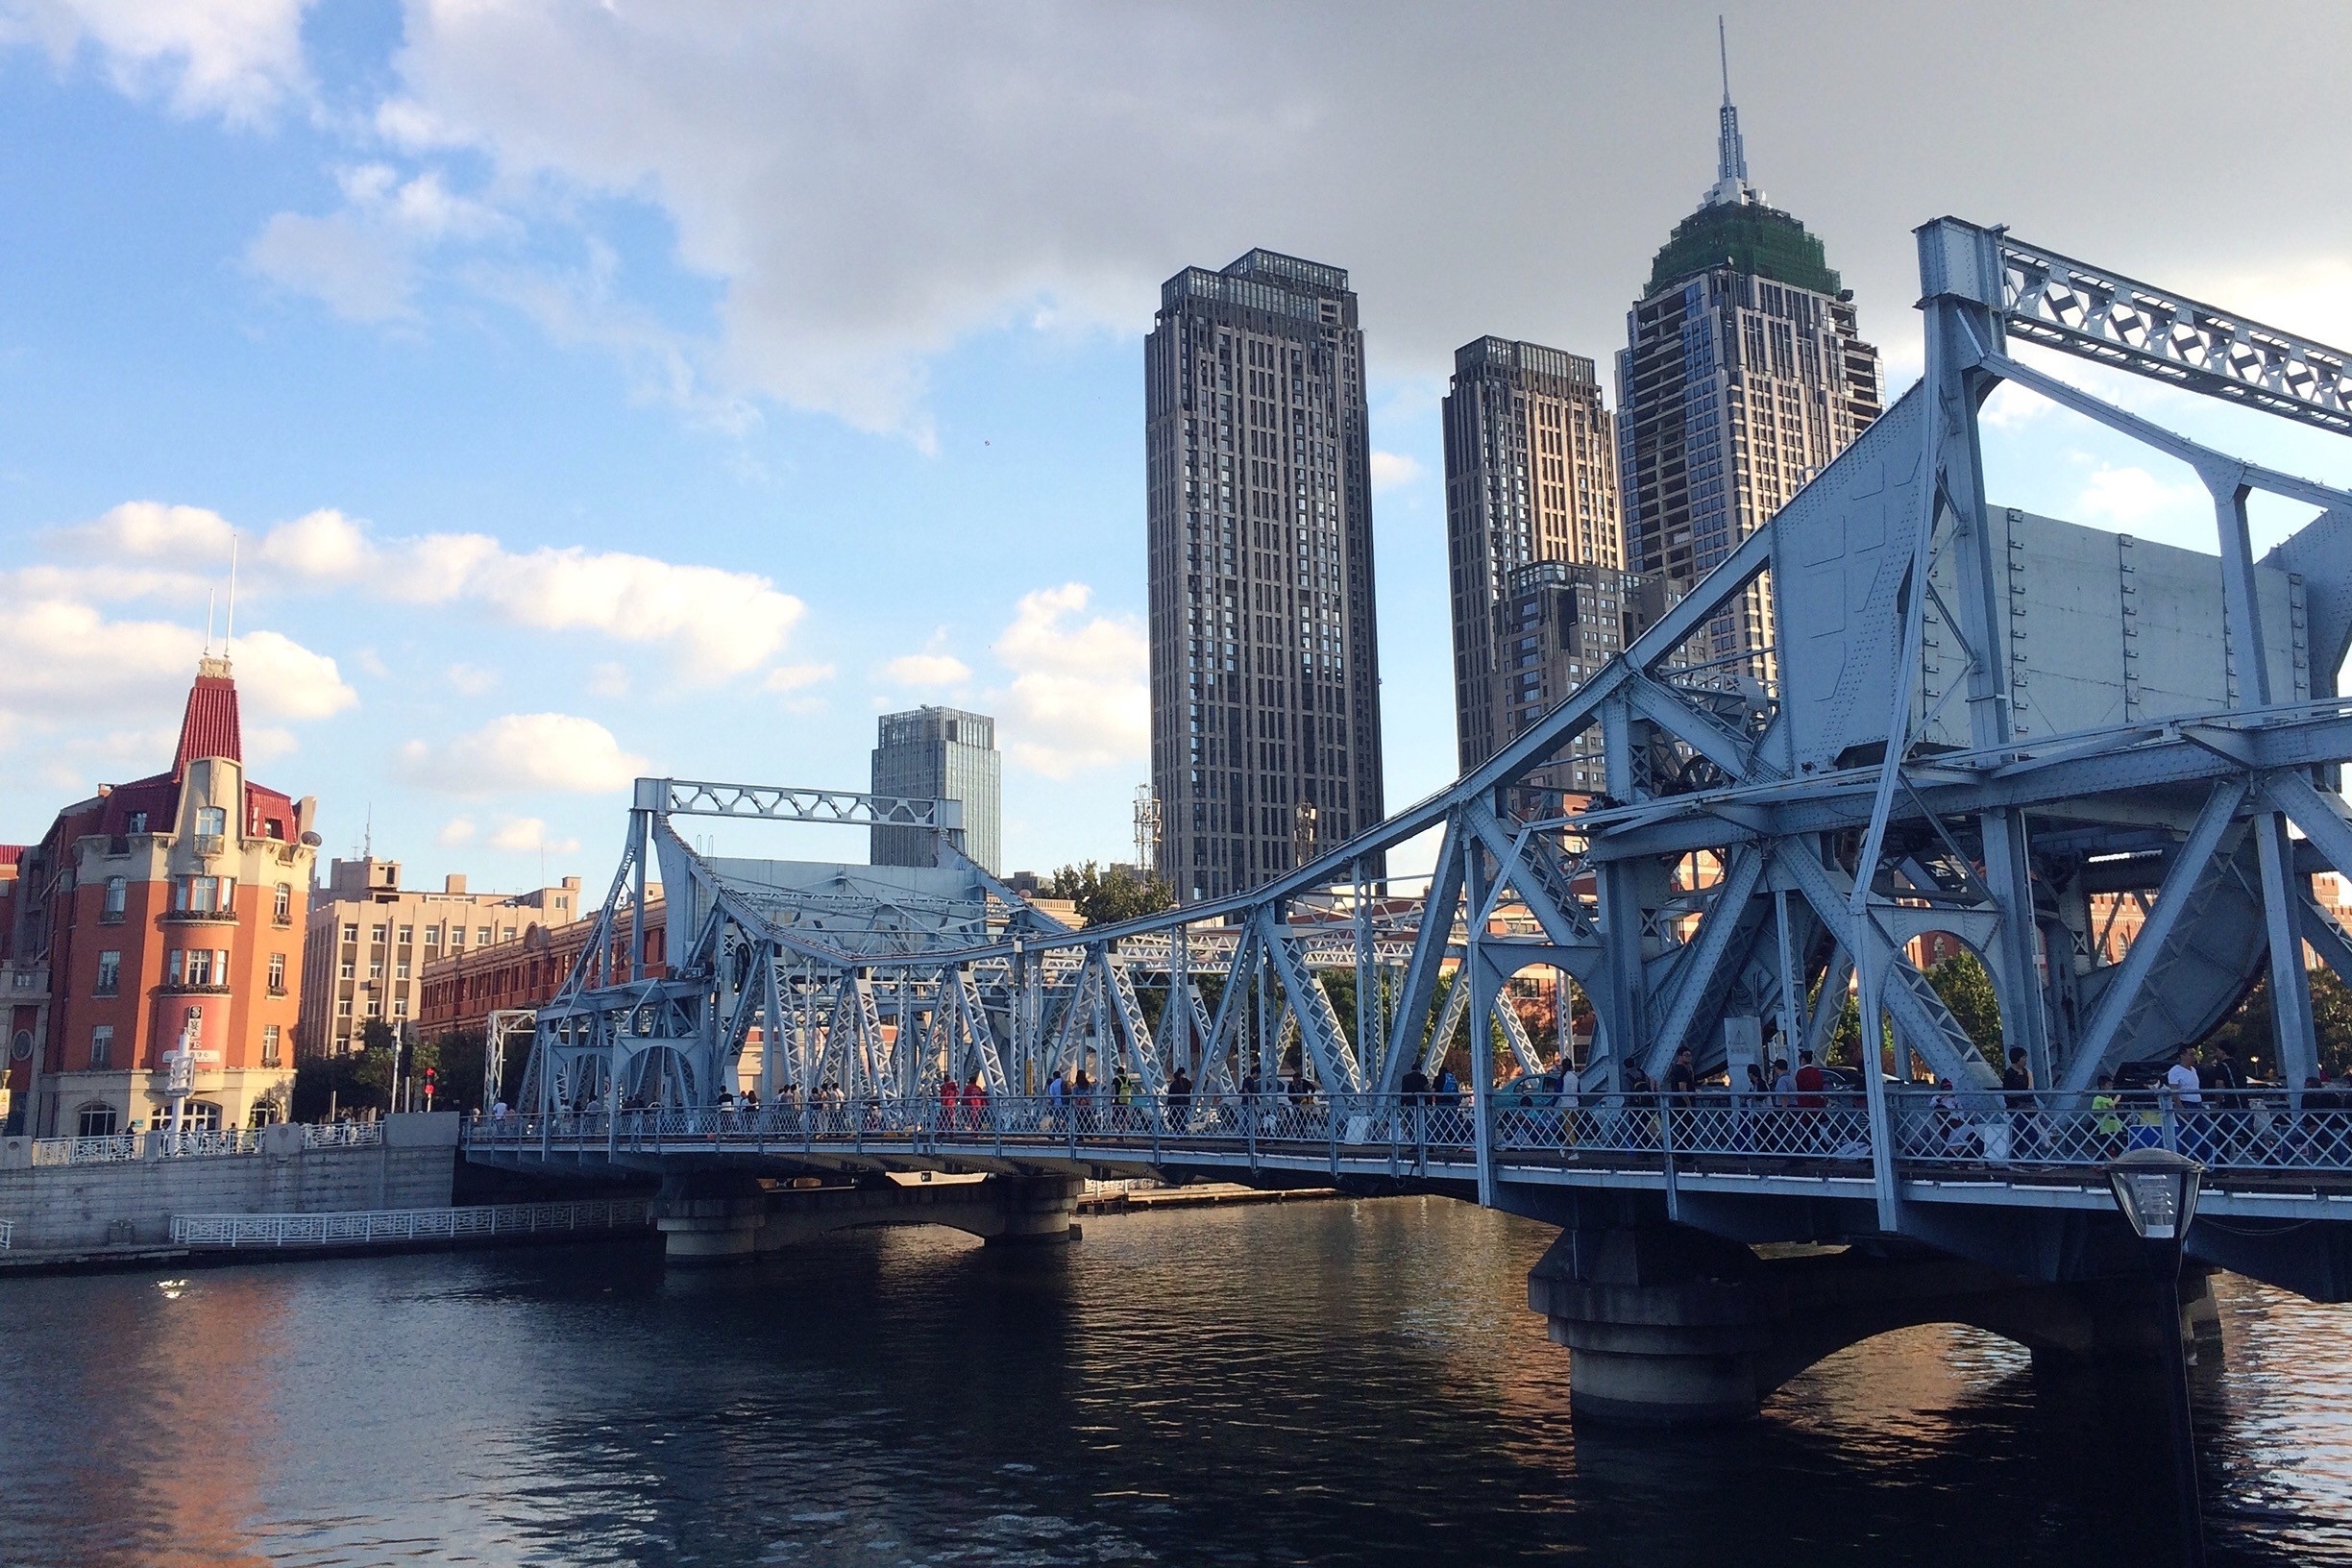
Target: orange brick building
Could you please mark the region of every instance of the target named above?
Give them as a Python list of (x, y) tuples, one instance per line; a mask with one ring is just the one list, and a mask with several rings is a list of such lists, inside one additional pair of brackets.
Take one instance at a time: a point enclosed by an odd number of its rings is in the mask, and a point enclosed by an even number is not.
[[(514, 938), (424, 965), (418, 1032), (429, 1038), (457, 1032), (483, 1030), (489, 1014), (500, 1010), (535, 1008), (551, 999), (586, 946), (597, 921), (593, 911), (582, 919), (556, 925), (531, 923)], [(657, 889), (648, 895), (647, 972), (658, 976), (666, 973), (666, 930), (663, 923), (664, 899)], [(627, 934), (625, 924), (612, 948), (616, 964), (626, 955)]]
[(14, 878), (0, 882), (0, 993), (9, 1005), (11, 1125), (37, 1136), (93, 1136), (156, 1124), (168, 1114), (166, 1053), (184, 1040), (196, 1052), (191, 1125), (247, 1125), (283, 1115), (291, 1079), (305, 910), (315, 845), (314, 805), (248, 780), (243, 763), (238, 698), (228, 658), (205, 657), (191, 690), (169, 771), (110, 788), (61, 811), (41, 842), (17, 851)]

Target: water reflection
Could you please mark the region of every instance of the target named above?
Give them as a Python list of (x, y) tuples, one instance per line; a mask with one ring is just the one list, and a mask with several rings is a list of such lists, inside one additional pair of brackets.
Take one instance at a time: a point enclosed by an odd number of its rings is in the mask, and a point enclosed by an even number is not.
[[(177, 1300), (134, 1276), (12, 1282), (0, 1302), (0, 1561), (39, 1563), (490, 1561), (546, 1563), (2148, 1563), (2168, 1560), (2162, 1406), (2128, 1380), (2054, 1386), (2014, 1347), (1965, 1329), (1910, 1329), (1843, 1353), (1783, 1389), (1760, 1424), (1697, 1436), (1570, 1432), (1566, 1360), (1524, 1306), (1524, 1275), (1551, 1238), (1542, 1229), (1432, 1198), (1102, 1218), (1078, 1247), (1004, 1251), (930, 1230), (847, 1234), (748, 1271), (667, 1274), (649, 1250), (458, 1255), (197, 1272)], [(2352, 1318), (2230, 1280), (2221, 1293), (2228, 1368), (2206, 1370), (2202, 1418), (2218, 1562), (2352, 1562), (2351, 1375), (2334, 1353)]]

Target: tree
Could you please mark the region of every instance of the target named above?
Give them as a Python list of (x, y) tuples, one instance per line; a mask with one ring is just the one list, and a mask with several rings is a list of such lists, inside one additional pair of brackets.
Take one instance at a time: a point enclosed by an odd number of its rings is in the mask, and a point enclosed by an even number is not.
[(1988, 971), (1973, 952), (1963, 950), (1931, 966), (1925, 973), (1932, 987), (1988, 1062), (1997, 1066), (2004, 1062), (2002, 1027), (1997, 996)]
[(1176, 901), (1172, 891), (1163, 879), (1139, 873), (1131, 868), (1116, 865), (1105, 870), (1093, 860), (1077, 865), (1066, 865), (1055, 871), (1045, 889), (1048, 896), (1072, 900), (1078, 914), (1089, 924), (1104, 924), (1136, 919), (1173, 907)]
[(354, 1053), (307, 1058), (297, 1064), (291, 1101), (291, 1118), (297, 1121), (317, 1122), (338, 1115), (372, 1109), (380, 1112), (389, 1109), (395, 1053), (387, 1043), (375, 1043), (390, 1033), (372, 1020), (361, 1038), (369, 1042)]
[[(2250, 1077), (2266, 1078), (2276, 1076), (2275, 1030), (2266, 969), (2237, 1008), (2207, 1039), (2214, 1043), (2227, 1044)], [(2314, 1026), (2319, 1060), (2333, 1075), (2352, 1070), (2352, 991), (2330, 968), (2318, 968), (2308, 973)]]

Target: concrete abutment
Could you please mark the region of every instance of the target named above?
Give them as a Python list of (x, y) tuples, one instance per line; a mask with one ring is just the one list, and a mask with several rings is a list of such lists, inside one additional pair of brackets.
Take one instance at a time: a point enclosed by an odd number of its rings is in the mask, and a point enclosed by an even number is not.
[(653, 1212), (669, 1262), (690, 1265), (744, 1262), (835, 1231), (869, 1226), (936, 1224), (966, 1232), (992, 1244), (1055, 1243), (1076, 1240), (1080, 1232), (1073, 1215), (1084, 1185), (1079, 1178), (1051, 1175), (992, 1175), (981, 1179), (899, 1183), (883, 1179), (852, 1186), (781, 1187), (743, 1173), (701, 1173), (666, 1177)]
[[(1530, 1275), (1530, 1306), (1548, 1319), (1550, 1337), (1569, 1351), (1574, 1419), (1656, 1426), (1701, 1425), (1752, 1418), (1774, 1389), (1834, 1352), (1896, 1329), (1933, 1323), (1961, 1323), (1998, 1335), (2031, 1350), (2038, 1370), (2065, 1372), (2158, 1361), (2162, 1347), (2155, 1289), (2144, 1276), (2129, 1275), (2054, 1284), (2026, 1281), (1965, 1260), (1827, 1248), (1772, 1257), (1677, 1226), (1566, 1231)], [(2179, 1333), (2217, 1353), (2217, 1318), (2207, 1274), (2194, 1270), (2182, 1278)]]

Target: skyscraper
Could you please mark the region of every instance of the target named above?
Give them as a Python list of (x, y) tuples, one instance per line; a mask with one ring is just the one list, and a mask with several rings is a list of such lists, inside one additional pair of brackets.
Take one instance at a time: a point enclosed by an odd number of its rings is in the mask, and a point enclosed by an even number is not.
[[(955, 709), (926, 706), (880, 717), (877, 746), (871, 754), (871, 794), (910, 798), (958, 800), (962, 805), (964, 853), (992, 873), (1001, 870), (1001, 756), (993, 746), (993, 718)], [(932, 833), (924, 828), (877, 826), (870, 829), (870, 864), (929, 867), (938, 864)]]
[[(1647, 285), (1629, 316), (1629, 347), (1618, 355), (1620, 465), (1628, 568), (1664, 576), (1669, 592), (1683, 593), (1819, 473), (1882, 410), (1877, 350), (1859, 339), (1851, 294), (1827, 265), (1822, 242), (1750, 184), (1737, 115), (1728, 91), (1727, 61), (1719, 128), (1718, 180), (1656, 255)], [(1691, 661), (1728, 674), (1765, 674), (1772, 639), (1769, 601), (1759, 583), (1740, 605), (1713, 619)]]
[(1514, 572), (1536, 562), (1576, 563), (1612, 572), (1623, 563), (1614, 438), (1591, 359), (1540, 345), (1486, 336), (1457, 350), (1455, 379), (1442, 405), (1458, 762), (1464, 772), (1484, 761), (1517, 731), (1518, 674), (1534, 668), (1506, 643), (1521, 618), (1504, 625)]
[(1251, 888), (1383, 817), (1382, 752), (1362, 335), (1345, 270), (1255, 249), (1219, 272), (1190, 267), (1167, 281), (1145, 355), (1153, 781), (1163, 817), (1157, 870), (1187, 902)]

